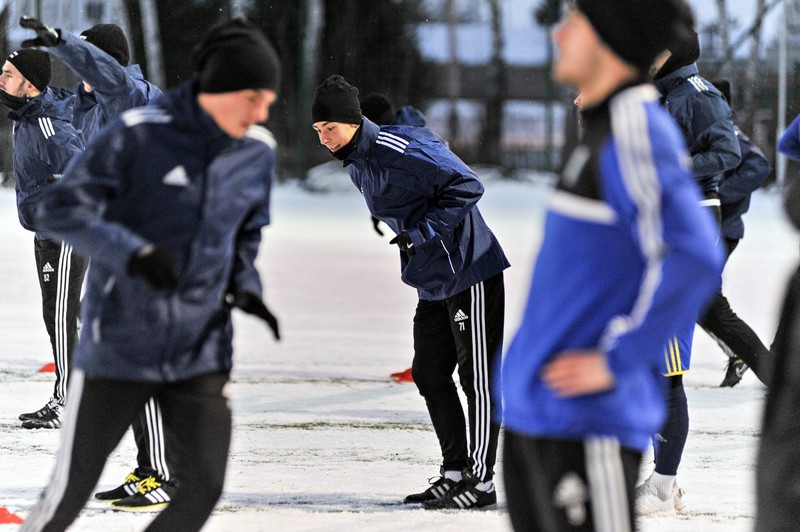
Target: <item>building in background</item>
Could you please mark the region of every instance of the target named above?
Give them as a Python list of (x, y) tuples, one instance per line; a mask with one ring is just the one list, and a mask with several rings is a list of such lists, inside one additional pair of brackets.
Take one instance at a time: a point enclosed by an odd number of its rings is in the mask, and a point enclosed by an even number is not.
[[(508, 170), (523, 168), (551, 169), (556, 167), (563, 142), (565, 118), (570, 115), (562, 102), (565, 98), (562, 90), (549, 82), (548, 54), (551, 49), (546, 29), (538, 24), (534, 15), (541, 0), (512, 0), (499, 2), (499, 20), (493, 20), (492, 2), (485, 0), (426, 0), (425, 5), (429, 18), (420, 22), (417, 30), (422, 56), (432, 63), (430, 85), (424, 110), (432, 128), (449, 140), (455, 151), (468, 161), (498, 164)], [(498, 161), (481, 160), (481, 143), (493, 141), (485, 135), (483, 125), (488, 121), (493, 110), (488, 104), (499, 91), (502, 100), (500, 122), (500, 156)], [(498, 68), (503, 69), (500, 84), (495, 75)]]

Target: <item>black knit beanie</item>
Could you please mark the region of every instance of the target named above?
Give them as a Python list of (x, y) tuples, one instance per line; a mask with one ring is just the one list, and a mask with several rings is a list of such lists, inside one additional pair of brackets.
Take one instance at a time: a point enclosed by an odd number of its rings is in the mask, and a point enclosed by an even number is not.
[(676, 40), (669, 45), (670, 56), (664, 64), (654, 76), (654, 79), (659, 79), (683, 67), (695, 63), (699, 58), (700, 54), (700, 50), (698, 34), (692, 30), (690, 33)]
[(385, 94), (374, 92), (365, 96), (361, 101), (361, 114), (377, 125), (389, 125), (393, 123), (395, 119), (395, 111), (391, 102)]
[(597, 33), (607, 46), (619, 57), (642, 72), (646, 73), (657, 56), (666, 49), (677, 38), (681, 38), (694, 24), (694, 17), (691, 9), (684, 0), (576, 0), (575, 5), (589, 20)]
[(334, 122), (356, 124), (361, 124), (362, 115), (358, 97), (358, 88), (351, 86), (341, 75), (332, 75), (316, 88), (314, 98), (311, 109), (312, 123), (323, 122)]
[(257, 90), (266, 89), (278, 92), (280, 84), (281, 64), (277, 54), (263, 32), (243, 19), (235, 19), (213, 27), (194, 51), (193, 62), (199, 91), (206, 93), (218, 93), (233, 92), (250, 89)]
[(98, 24), (81, 33), (80, 36), (88, 42), (99, 48), (111, 56), (122, 66), (127, 66), (130, 59), (128, 42), (122, 29), (118, 26), (114, 24)]
[(51, 63), (49, 53), (44, 51), (32, 48), (28, 48), (12, 52), (6, 59), (18, 69), (22, 76), (26, 79), (40, 91), (44, 91), (49, 83), (51, 74)]

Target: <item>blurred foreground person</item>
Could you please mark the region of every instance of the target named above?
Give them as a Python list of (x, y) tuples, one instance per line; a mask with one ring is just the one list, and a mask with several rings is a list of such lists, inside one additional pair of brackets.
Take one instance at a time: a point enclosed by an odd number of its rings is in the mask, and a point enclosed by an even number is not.
[[(759, 532), (787, 532), (796, 530), (800, 521), (800, 492), (796, 488), (800, 483), (800, 425), (798, 421), (797, 410), (800, 403), (800, 268), (789, 280), (775, 337), (770, 349), (773, 358), (768, 366), (770, 383), (763, 414), (760, 445), (758, 450), (756, 474), (757, 502), (755, 530)], [(778, 144), (779, 151), (793, 160), (800, 161), (800, 114), (793, 121), (780, 138)], [(784, 207), (790, 221), (796, 228), (800, 229), (800, 181), (796, 176), (789, 181), (784, 192)]]
[(269, 194), (274, 162), (273, 150), (250, 129), (267, 119), (279, 85), (280, 64), (272, 47), (262, 33), (240, 19), (213, 28), (194, 53), (195, 78), (169, 92), (154, 106), (129, 110), (112, 122), (73, 164), (49, 201), (42, 202), (40, 216), (46, 228), (92, 256), (84, 303), (84, 324), (77, 352), (63, 437), (53, 476), (41, 500), (23, 524), (22, 531), (64, 530), (77, 516), (97, 482), (107, 458), (151, 396), (159, 400), (181, 487), (168, 506), (152, 522), (147, 530), (193, 531), (201, 529), (222, 493), (231, 435), (231, 410), (225, 390), (232, 363), (232, 306), (264, 319), (278, 338), (277, 322), (262, 301), (262, 286), (254, 263), (260, 243), (262, 227), (269, 223)]
[[(72, 121), (87, 145), (97, 136), (105, 125), (128, 109), (146, 105), (163, 93), (160, 89), (143, 78), (139, 65), (129, 65), (129, 49), (127, 39), (122, 29), (114, 24), (97, 24), (77, 35), (51, 27), (32, 17), (21, 17), (19, 26), (36, 31), (36, 37), (22, 42), (22, 47), (41, 46), (69, 67), (81, 80), (73, 90), (75, 105)], [(162, 417), (157, 401), (153, 397), (132, 425), (137, 451), (137, 467), (127, 475), (124, 482), (116, 488), (95, 493), (95, 499), (111, 502), (114, 509), (144, 510), (161, 508), (167, 505), (174, 493), (175, 487), (167, 458), (169, 445), (164, 440)]]
[(681, 21), (692, 14), (683, 0), (579, 0), (569, 8), (552, 36), (560, 52), (552, 70), (555, 80), (578, 89), (584, 127), (581, 140), (564, 165), (546, 216), (544, 233), (522, 322), (504, 360), (500, 382), (505, 408), (504, 473), (509, 512), (515, 530), (598, 530), (619, 532), (635, 529), (633, 499), (643, 453), (666, 415), (662, 349), (682, 318), (698, 310), (716, 286), (721, 264), (713, 220), (698, 205), (700, 197), (687, 165), (688, 156), (676, 124), (660, 106), (657, 89), (646, 80), (649, 66), (675, 35), (688, 30)]

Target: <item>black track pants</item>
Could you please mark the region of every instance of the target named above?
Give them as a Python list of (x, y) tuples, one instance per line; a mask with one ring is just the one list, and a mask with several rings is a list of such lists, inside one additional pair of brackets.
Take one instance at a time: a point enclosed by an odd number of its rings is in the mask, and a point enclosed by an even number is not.
[(163, 423), (163, 417), (157, 398), (151, 398), (146, 404), (144, 409), (131, 425), (137, 449), (137, 472), (142, 476), (154, 476), (167, 481), (173, 480), (171, 470), (172, 451), (168, 452), (168, 446)]
[[(493, 376), (502, 348), (504, 316), (504, 285), (501, 273), (443, 301), (419, 301), (414, 319), (414, 358), (412, 368), (413, 379), (425, 401), (440, 444), (443, 460), (442, 467), (446, 470), (460, 470), (469, 467), (478, 479), (487, 480), (492, 479), (499, 431), (499, 425), (493, 422), (493, 410), (499, 407), (499, 398), (495, 398), (492, 389)], [(453, 378), (456, 367), (468, 407), (466, 420)]]
[(510, 518), (515, 531), (548, 532), (556, 531), (591, 532), (626, 532), (635, 529), (633, 508), (634, 492), (641, 460), (641, 453), (620, 446), (616, 439), (608, 437), (594, 437), (581, 441), (531, 438), (506, 429), (504, 436), (503, 463), (505, 489)]
[[(703, 316), (698, 320), (698, 324), (715, 339), (725, 352), (739, 357), (750, 367), (762, 382), (766, 382), (765, 372), (761, 371), (759, 361), (768, 359), (770, 355), (769, 351), (749, 325), (739, 318), (732, 309), (726, 297), (719, 291), (713, 298)], [(729, 257), (738, 244), (738, 240), (726, 239), (727, 253)]]
[(43, 496), (24, 522), (21, 531), (63, 531), (74, 521), (94, 489), (109, 455), (116, 447), (131, 423), (140, 413), (151, 396), (157, 397), (162, 411), (164, 424), (174, 451), (175, 475), (182, 482), (174, 498), (145, 530), (152, 531), (199, 531), (208, 518), (222, 493), (231, 435), (231, 410), (222, 390), (228, 381), (228, 373), (207, 374), (189, 380), (166, 384), (146, 383), (87, 378), (79, 371), (75, 371), (71, 380), (70, 399), (62, 429), (62, 439), (53, 476)]
[(35, 258), (41, 292), (43, 317), (50, 340), (55, 366), (56, 381), (54, 387), (53, 398), (61, 405), (65, 405), (69, 370), (77, 338), (77, 320), (79, 312), (81, 289), (88, 262), (81, 256), (75, 253), (70, 245), (54, 240), (34, 240)]

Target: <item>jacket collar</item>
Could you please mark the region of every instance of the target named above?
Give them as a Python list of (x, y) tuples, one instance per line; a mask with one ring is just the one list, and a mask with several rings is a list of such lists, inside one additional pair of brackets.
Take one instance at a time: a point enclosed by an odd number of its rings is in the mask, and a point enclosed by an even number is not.
[(604, 100), (591, 107), (588, 107), (581, 112), (585, 120), (589, 121), (593, 121), (603, 116), (607, 116), (609, 111), (609, 106), (612, 99), (619, 94), (629, 89), (637, 87), (649, 87), (655, 96), (655, 92), (652, 87), (652, 83), (643, 78), (628, 81), (618, 86), (609, 93)]
[(74, 98), (72, 94), (64, 89), (47, 87), (41, 94), (31, 100), (19, 109), (10, 111), (7, 116), (15, 121), (32, 118), (45, 117), (64, 120), (70, 122), (72, 121), (72, 114), (74, 103)]
[(353, 151), (343, 162), (343, 166), (346, 167), (354, 162), (365, 160), (367, 154), (377, 138), (380, 127), (363, 116), (360, 128), (360, 135), (356, 147)]
[(660, 93), (664, 96), (668, 94), (672, 90), (683, 81), (688, 78), (699, 73), (696, 62), (678, 69), (658, 80), (655, 83)]
[(173, 121), (182, 128), (189, 130), (210, 141), (220, 141), (226, 139), (231, 141), (235, 140), (228, 136), (200, 106), (197, 100), (197, 87), (195, 81), (188, 81), (167, 92), (164, 100), (158, 100), (161, 104), (172, 116)]

